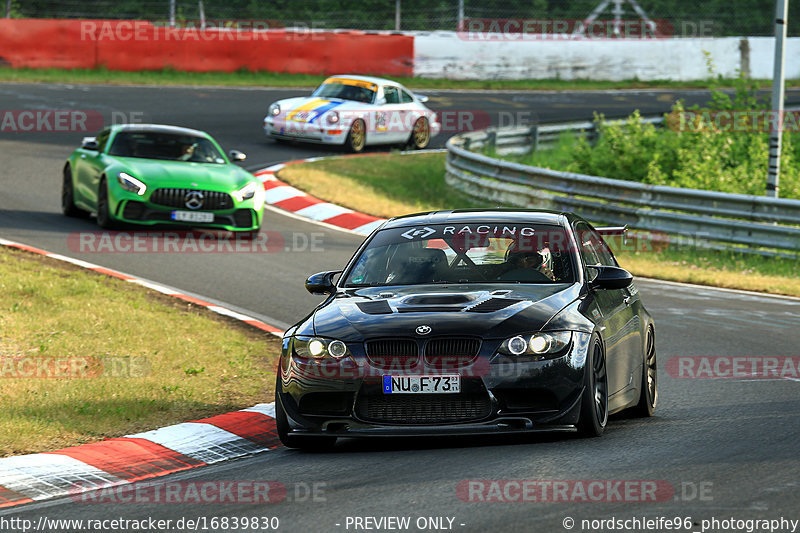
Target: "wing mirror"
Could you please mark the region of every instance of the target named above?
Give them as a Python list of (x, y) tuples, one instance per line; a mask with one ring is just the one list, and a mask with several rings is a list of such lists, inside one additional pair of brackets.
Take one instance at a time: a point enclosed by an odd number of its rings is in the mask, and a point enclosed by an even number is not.
[(229, 155), (230, 159), (235, 162), (240, 162), (246, 160), (247, 157), (246, 154), (240, 151), (236, 150), (230, 150)]
[(336, 292), (336, 288), (332, 278), (343, 271), (338, 271), (328, 271), (315, 274), (311, 276), (306, 280), (305, 285), (306, 290), (312, 294), (319, 295), (332, 294)]
[(605, 289), (622, 289), (628, 287), (632, 282), (634, 276), (626, 270), (618, 267), (608, 266), (596, 266), (588, 266), (589, 271), (595, 271), (596, 275), (589, 281), (592, 288)]
[(424, 95), (416, 94), (415, 92), (415, 96), (417, 100), (421, 103), (425, 103), (428, 102), (429, 98), (428, 96)]
[(375, 102), (375, 105), (386, 105), (387, 103), (387, 101), (385, 97), (379, 97), (381, 98), (377, 98)]
[(81, 148), (88, 150), (96, 151), (99, 145), (95, 137), (83, 137), (81, 144)]

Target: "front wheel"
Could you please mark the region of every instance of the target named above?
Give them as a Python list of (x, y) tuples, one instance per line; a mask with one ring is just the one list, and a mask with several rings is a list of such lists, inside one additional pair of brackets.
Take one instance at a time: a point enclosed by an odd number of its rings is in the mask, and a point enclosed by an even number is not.
[(635, 415), (643, 417), (649, 417), (653, 415), (656, 407), (658, 397), (657, 380), (657, 365), (655, 345), (655, 335), (652, 326), (648, 328), (646, 339), (644, 346), (644, 353), (641, 383), (641, 389), (639, 403), (631, 410)]
[(356, 119), (352, 124), (345, 142), (345, 145), (348, 150), (354, 153), (360, 152), (364, 150), (366, 143), (366, 127), (365, 122), (361, 119)]
[(599, 339), (595, 339), (592, 345), (591, 352), (586, 362), (584, 377), (584, 390), (581, 402), (581, 408), (578, 429), (580, 435), (586, 437), (598, 437), (603, 434), (608, 421), (608, 390), (606, 362), (602, 344)]
[(430, 135), (430, 125), (428, 121), (425, 117), (419, 117), (415, 122), (407, 145), (411, 149), (415, 149), (419, 150), (427, 148), (429, 144), (431, 136)]
[(62, 190), (61, 201), (62, 212), (65, 216), (72, 217), (82, 217), (87, 215), (87, 213), (76, 206), (74, 202), (74, 187), (72, 179), (72, 173), (70, 165), (66, 164), (63, 170)]
[(111, 215), (110, 210), (108, 196), (108, 191), (105, 179), (101, 179), (97, 195), (97, 223), (101, 228), (108, 229), (112, 229), (116, 226), (115, 221)]

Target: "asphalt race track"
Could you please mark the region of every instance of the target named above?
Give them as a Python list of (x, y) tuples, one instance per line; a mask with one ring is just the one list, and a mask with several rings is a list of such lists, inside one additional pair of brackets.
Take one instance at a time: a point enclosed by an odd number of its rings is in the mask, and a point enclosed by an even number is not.
[[(170, 476), (166, 480), (197, 481), (279, 481), (288, 488), (285, 501), (273, 504), (84, 504), (65, 498), (0, 511), (0, 518), (25, 518), (172, 519), (206, 517), (279, 517), (281, 531), (357, 531), (351, 517), (411, 517), (412, 532), (419, 517), (448, 517), (455, 531), (566, 531), (567, 517), (576, 520), (572, 531), (612, 530), (608, 527), (583, 527), (581, 520), (645, 518), (690, 518), (695, 525), (673, 531), (700, 531), (703, 519), (800, 519), (800, 378), (767, 380), (675, 378), (666, 373), (668, 359), (685, 356), (800, 357), (800, 301), (640, 280), (638, 284), (646, 305), (656, 318), (660, 397), (656, 417), (646, 420), (615, 417), (602, 439), (584, 440), (562, 435), (488, 438), (397, 439), (375, 442), (341, 441), (332, 453), (312, 454), (283, 449)], [(263, 230), (278, 232), (286, 245), (282, 252), (254, 254), (76, 253), (67, 245), (70, 233), (97, 230), (93, 220), (68, 219), (60, 215), (60, 172), (67, 154), (79, 143), (81, 134), (56, 132), (0, 133), (0, 236), (130, 273), (221, 302), (283, 328), (306, 314), (320, 299), (304, 292), (305, 275), (342, 266), (362, 238), (267, 210)], [(208, 130), (227, 150), (236, 148), (248, 153), (247, 168), (255, 169), (286, 160), (338, 152), (315, 145), (275, 144), (262, 136), (261, 121), (270, 101), (303, 91), (267, 89), (160, 88), (0, 84), (0, 110), (98, 110), (108, 119), (114, 112), (146, 122), (169, 123)], [(594, 110), (620, 117), (638, 107), (644, 115), (665, 112), (677, 96), (692, 104), (708, 99), (703, 91), (541, 92), (475, 92), (427, 91), (433, 110), (482, 110), (495, 120), (524, 111), (536, 120), (590, 119)], [(631, 495), (609, 502), (555, 501), (499, 502), (462, 501), (456, 487), (464, 480), (645, 480), (675, 489), (654, 503)], [(798, 100), (800, 93), (789, 90), (788, 100)], [(440, 148), (448, 134), (435, 139)], [(312, 235), (317, 245), (309, 249)]]

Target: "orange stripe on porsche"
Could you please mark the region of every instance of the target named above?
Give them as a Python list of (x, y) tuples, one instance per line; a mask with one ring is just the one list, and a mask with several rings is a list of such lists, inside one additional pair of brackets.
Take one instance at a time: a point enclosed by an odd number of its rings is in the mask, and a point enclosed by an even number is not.
[(198, 423), (207, 423), (234, 434), (240, 437), (269, 448), (277, 447), (281, 445), (277, 433), (275, 419), (258, 412), (244, 411), (237, 411), (195, 421)]
[[(309, 112), (310, 112), (319, 107), (321, 107), (330, 103), (328, 100), (317, 98), (306, 103), (292, 110), (287, 113), (287, 120), (289, 120), (305, 122)], [(299, 118), (296, 116), (301, 115)]]
[(128, 438), (124, 437), (45, 453), (65, 455), (106, 472), (121, 479), (132, 481), (150, 478), (205, 465), (206, 463), (179, 453), (163, 446), (141, 438)]

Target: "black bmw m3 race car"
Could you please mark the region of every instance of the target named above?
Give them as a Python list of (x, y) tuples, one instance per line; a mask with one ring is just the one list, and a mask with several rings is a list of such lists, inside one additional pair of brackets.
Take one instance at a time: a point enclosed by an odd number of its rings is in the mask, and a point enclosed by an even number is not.
[(306, 289), (328, 297), (308, 316), (284, 335), (276, 386), (276, 424), (282, 443), (294, 448), (325, 448), (341, 437), (459, 435), (537, 431), (575, 431), (586, 436), (601, 436), (611, 414), (626, 409), (642, 416), (652, 416), (657, 400), (657, 383), (654, 321), (645, 309), (630, 274), (620, 266), (601, 235), (621, 228), (596, 229), (577, 215), (566, 213), (502, 209), (445, 211), (405, 216), (388, 220), (365, 240), (343, 271), (322, 272), (307, 278)]

